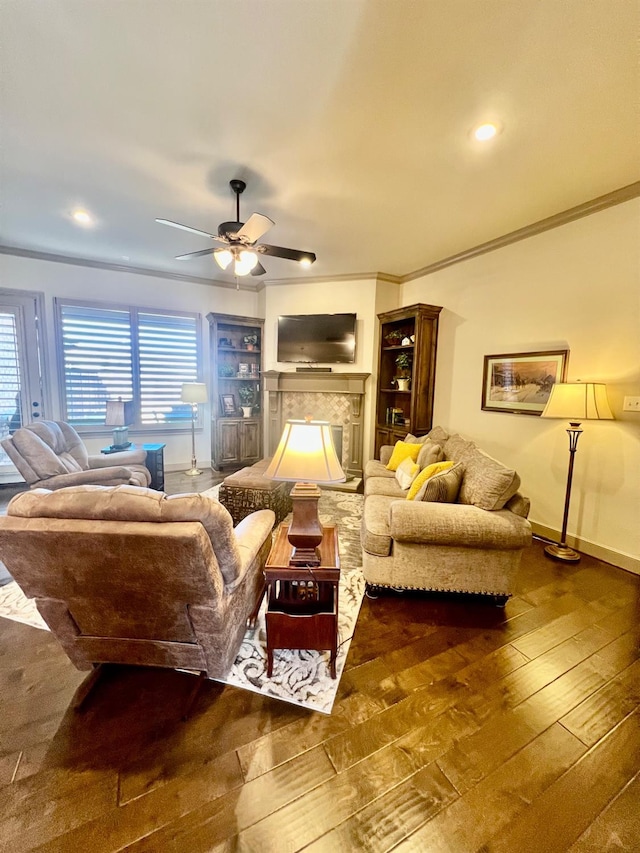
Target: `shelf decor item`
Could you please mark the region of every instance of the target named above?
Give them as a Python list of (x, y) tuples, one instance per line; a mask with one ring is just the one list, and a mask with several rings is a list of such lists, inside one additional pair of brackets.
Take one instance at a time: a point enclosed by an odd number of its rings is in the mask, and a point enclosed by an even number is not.
[(192, 382), (182, 384), (181, 400), (191, 404), (192, 410), (191, 426), (192, 438), (192, 449), (191, 468), (184, 472), (190, 476), (197, 476), (203, 472), (197, 468), (197, 463), (195, 449), (195, 426), (198, 410), (198, 404), (206, 402), (208, 398), (207, 393), (207, 388), (204, 383)]
[(568, 358), (568, 350), (560, 350), (514, 354), (488, 355), (484, 357), (484, 366), (481, 410), (540, 416), (548, 401), (554, 385), (565, 381)]
[(567, 545), (566, 538), (571, 493), (574, 459), (579, 438), (582, 432), (580, 425), (583, 420), (604, 419), (610, 420), (614, 418), (609, 406), (605, 383), (574, 383), (558, 383), (552, 387), (548, 401), (542, 414), (543, 418), (560, 418), (570, 421), (570, 426), (566, 430), (569, 437), (569, 460), (564, 509), (560, 544), (553, 543), (545, 547), (545, 554), (553, 559), (566, 562), (579, 562), (580, 554)]
[(238, 396), (240, 400), (240, 405), (243, 413), (243, 417), (250, 417), (252, 413), (256, 394), (255, 387), (251, 384), (241, 384), (238, 389)]
[(257, 333), (253, 332), (243, 336), (243, 343), (246, 349), (250, 351), (254, 350), (258, 343), (258, 337)]

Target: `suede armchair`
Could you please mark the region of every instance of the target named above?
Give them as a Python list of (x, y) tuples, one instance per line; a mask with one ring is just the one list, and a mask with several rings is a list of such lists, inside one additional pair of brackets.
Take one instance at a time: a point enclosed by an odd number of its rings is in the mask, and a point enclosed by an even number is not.
[(40, 421), (25, 426), (15, 431), (13, 435), (1, 442), (3, 448), (19, 472), (32, 489), (43, 487), (52, 490), (83, 484), (113, 485), (128, 484), (146, 487), (151, 481), (151, 475), (145, 466), (146, 452), (142, 449), (128, 450), (113, 454), (89, 456), (81, 438), (73, 427), (64, 422)]
[(124, 485), (116, 487), (80, 486), (54, 491), (40, 489), (19, 494), (10, 501), (7, 516), (0, 518), (0, 557), (27, 597), (34, 598), (40, 613), (77, 669), (90, 669), (100, 663), (140, 665), (196, 670), (211, 678), (222, 678), (232, 666), (263, 585), (263, 568), (270, 549), (274, 512), (260, 509), (234, 527), (230, 514), (218, 501), (199, 494), (168, 495), (153, 490)]

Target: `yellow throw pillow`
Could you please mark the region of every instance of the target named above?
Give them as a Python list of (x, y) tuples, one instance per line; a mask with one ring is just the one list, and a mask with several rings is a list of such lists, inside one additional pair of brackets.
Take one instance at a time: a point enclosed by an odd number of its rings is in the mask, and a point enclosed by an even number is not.
[(412, 462), (416, 462), (419, 453), (421, 448), (421, 444), (414, 444), (401, 441), (397, 441), (395, 445), (390, 459), (386, 467), (389, 470), (396, 471), (400, 463), (406, 458), (410, 458)]
[(405, 490), (409, 489), (413, 481), (420, 471), (418, 464), (414, 462), (408, 457), (399, 464), (399, 465), (395, 473), (395, 477), (401, 489)]
[(431, 464), (424, 468), (413, 481), (407, 495), (407, 500), (415, 500), (417, 495), (421, 488), (429, 478), (440, 472), (448, 470), (454, 466), (454, 461), (444, 461)]

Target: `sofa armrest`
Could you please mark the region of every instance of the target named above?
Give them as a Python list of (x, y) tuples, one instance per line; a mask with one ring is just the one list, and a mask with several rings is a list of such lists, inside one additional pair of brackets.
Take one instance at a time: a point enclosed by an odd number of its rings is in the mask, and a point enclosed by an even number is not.
[(227, 591), (231, 591), (241, 584), (247, 571), (255, 562), (267, 538), (271, 543), (271, 536), (275, 521), (275, 513), (271, 510), (263, 509), (252, 513), (240, 521), (233, 531), (241, 556), (241, 564), (240, 571), (232, 584), (226, 584)]
[(44, 488), (52, 490), (73, 486), (86, 485), (112, 485), (116, 483), (128, 484), (131, 477), (131, 471), (128, 467), (117, 466), (98, 469), (90, 469), (58, 475), (39, 481), (30, 487), (35, 488)]
[(390, 532), (393, 539), (399, 541), (473, 548), (514, 550), (523, 548), (530, 544), (532, 536), (529, 522), (509, 510), (487, 511), (471, 505), (418, 501), (396, 500), (390, 504)]
[(126, 450), (108, 454), (103, 454), (89, 455), (88, 460), (89, 468), (93, 469), (119, 466), (140, 465), (144, 465), (147, 453), (143, 448), (137, 448), (133, 450)]

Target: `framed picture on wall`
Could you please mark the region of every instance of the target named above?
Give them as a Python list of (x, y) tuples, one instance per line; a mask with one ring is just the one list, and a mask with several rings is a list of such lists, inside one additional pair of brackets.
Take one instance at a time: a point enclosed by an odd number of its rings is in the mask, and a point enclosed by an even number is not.
[(484, 365), (482, 399), (482, 409), (488, 411), (535, 415), (539, 416), (545, 408), (553, 385), (566, 379), (569, 350), (563, 350), (525, 353), (488, 355), (484, 357)]

